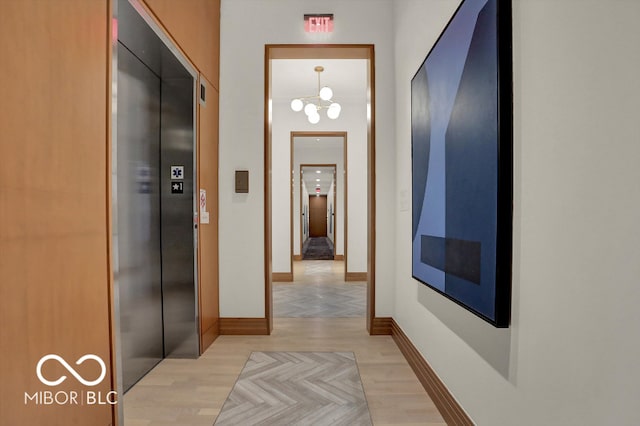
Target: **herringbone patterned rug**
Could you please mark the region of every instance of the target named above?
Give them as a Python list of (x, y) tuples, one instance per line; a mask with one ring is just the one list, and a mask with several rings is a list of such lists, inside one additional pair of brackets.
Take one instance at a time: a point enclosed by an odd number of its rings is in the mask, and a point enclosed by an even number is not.
[(215, 422), (216, 426), (239, 425), (245, 426), (252, 425), (372, 425), (371, 419), (353, 352), (253, 352), (246, 364)]

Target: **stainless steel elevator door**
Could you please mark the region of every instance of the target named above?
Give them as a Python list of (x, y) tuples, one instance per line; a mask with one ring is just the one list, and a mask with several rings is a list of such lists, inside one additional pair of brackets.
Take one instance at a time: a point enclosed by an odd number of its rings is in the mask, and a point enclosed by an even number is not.
[(117, 221), (118, 237), (117, 241), (119, 268), (118, 272), (120, 312), (120, 329), (123, 381), (123, 388), (127, 390), (158, 363), (163, 357), (163, 329), (162, 308), (160, 218), (160, 185), (159, 178), (160, 156), (160, 124), (161, 88), (160, 79), (126, 48), (118, 45), (118, 78), (117, 101), (118, 114), (117, 147)]
[[(166, 357), (196, 357), (199, 353), (199, 343), (196, 321), (196, 301), (194, 269), (194, 162), (194, 148), (193, 113), (194, 109), (193, 78), (174, 72), (170, 78), (161, 78), (161, 225), (164, 348)], [(179, 178), (172, 174), (172, 167), (183, 167), (183, 175)], [(171, 189), (174, 184), (182, 184), (182, 190), (177, 192)]]

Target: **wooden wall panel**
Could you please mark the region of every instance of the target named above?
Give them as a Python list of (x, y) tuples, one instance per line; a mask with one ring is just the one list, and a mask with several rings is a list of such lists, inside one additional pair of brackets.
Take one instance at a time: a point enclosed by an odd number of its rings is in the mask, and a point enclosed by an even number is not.
[(212, 84), (219, 91), (219, 55), (220, 25), (220, 0), (143, 0), (190, 59)]
[[(42, 356), (52, 353), (60, 355), (72, 366), (84, 354), (95, 354), (103, 359), (108, 369), (106, 378), (92, 390), (106, 394), (111, 389), (110, 316), (107, 209), (107, 135), (109, 27), (109, 1), (64, 0), (50, 1), (28, 0), (2, 0), (0, 14), (0, 157), (0, 305), (0, 423), (10, 425), (109, 425), (115, 420), (111, 405), (45, 405), (25, 404), (24, 392), (88, 390), (54, 361), (46, 363), (45, 376), (54, 379), (64, 374), (69, 377), (57, 387), (44, 386), (36, 377), (36, 365)], [(84, 377), (95, 379), (100, 371), (96, 362), (88, 361), (75, 369)]]
[(199, 180), (199, 187), (206, 190), (207, 198), (207, 208), (210, 218), (209, 224), (200, 223), (199, 230), (199, 295), (201, 346), (202, 353), (219, 335), (219, 299), (218, 210), (218, 104), (219, 96), (217, 90), (211, 86), (211, 82), (204, 79), (207, 90), (206, 106), (199, 104), (199, 153), (198, 158)]

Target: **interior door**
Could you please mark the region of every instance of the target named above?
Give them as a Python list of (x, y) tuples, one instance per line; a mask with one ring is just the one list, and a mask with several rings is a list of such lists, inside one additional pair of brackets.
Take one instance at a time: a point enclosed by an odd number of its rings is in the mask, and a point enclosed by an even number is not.
[(310, 237), (327, 237), (327, 198), (325, 194), (324, 196), (309, 196), (309, 217)]

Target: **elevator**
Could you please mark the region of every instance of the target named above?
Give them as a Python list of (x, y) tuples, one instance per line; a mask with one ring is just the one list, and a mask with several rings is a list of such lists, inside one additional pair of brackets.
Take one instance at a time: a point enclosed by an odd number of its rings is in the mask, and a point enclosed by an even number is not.
[(115, 170), (112, 187), (115, 194), (113, 208), (114, 230), (114, 279), (117, 284), (115, 298), (118, 314), (117, 342), (122, 386), (125, 392), (165, 357), (197, 357), (199, 353), (197, 310), (197, 236), (194, 215), (197, 210), (195, 156), (196, 92), (197, 74), (168, 40), (164, 40), (136, 1), (118, 0), (117, 21), (117, 85), (114, 102), (117, 107), (116, 141), (112, 158)]

